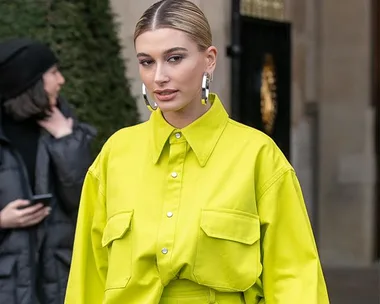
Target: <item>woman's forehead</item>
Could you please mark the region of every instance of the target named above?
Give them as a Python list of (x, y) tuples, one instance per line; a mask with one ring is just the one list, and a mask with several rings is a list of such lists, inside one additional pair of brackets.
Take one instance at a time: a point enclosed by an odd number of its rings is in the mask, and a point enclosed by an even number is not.
[(163, 28), (159, 29), (147, 31), (136, 38), (135, 47), (138, 54), (144, 53), (153, 56), (153, 54), (162, 54), (171, 50), (176, 50), (189, 51), (197, 50), (197, 45), (190, 38), (185, 32), (178, 30), (167, 28)]

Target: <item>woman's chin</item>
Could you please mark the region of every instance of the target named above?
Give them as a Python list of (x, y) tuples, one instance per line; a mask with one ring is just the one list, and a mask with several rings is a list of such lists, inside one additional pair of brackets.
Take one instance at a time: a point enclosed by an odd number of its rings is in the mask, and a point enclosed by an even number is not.
[(179, 104), (180, 103), (173, 101), (169, 101), (171, 102), (157, 102), (158, 107), (160, 108), (161, 112), (165, 113), (166, 112), (174, 112), (179, 111), (182, 107), (183, 109), (183, 105)]

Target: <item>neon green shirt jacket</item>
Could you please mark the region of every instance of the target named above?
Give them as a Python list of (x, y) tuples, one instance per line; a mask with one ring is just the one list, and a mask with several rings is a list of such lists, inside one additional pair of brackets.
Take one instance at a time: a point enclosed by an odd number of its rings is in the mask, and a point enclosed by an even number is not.
[(321, 266), (299, 183), (292, 167), (272, 140), (259, 131), (231, 120), (217, 96), (210, 93), (211, 108), (201, 117), (183, 129), (176, 129), (165, 121), (160, 110), (155, 111), (147, 122), (120, 130), (109, 139), (88, 172), (83, 188), (75, 240), (73, 257), (65, 304), (159, 304), (163, 290), (172, 280), (185, 279), (221, 292), (243, 292), (246, 304), (324, 304), (329, 302)]

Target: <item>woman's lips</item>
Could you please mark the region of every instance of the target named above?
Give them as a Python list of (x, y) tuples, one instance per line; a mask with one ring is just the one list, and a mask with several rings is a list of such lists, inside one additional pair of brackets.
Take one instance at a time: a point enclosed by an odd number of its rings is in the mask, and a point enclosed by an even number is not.
[(172, 101), (176, 96), (178, 91), (176, 90), (155, 90), (154, 93), (157, 100), (164, 102)]

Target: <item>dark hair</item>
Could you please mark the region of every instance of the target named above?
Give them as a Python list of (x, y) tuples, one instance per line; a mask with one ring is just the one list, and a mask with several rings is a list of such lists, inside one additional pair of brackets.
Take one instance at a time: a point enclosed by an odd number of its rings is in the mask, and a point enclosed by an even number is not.
[(179, 30), (185, 32), (197, 44), (200, 51), (204, 51), (212, 45), (212, 36), (210, 27), (207, 19), (199, 7), (192, 2), (187, 0), (161, 0), (163, 1), (156, 2), (145, 11), (139, 20), (136, 25), (134, 36), (134, 41), (136, 41), (137, 37), (147, 31), (162, 28), (169, 28)]
[(5, 112), (15, 120), (20, 121), (32, 118), (33, 119), (40, 120), (45, 118), (49, 116), (50, 106), (49, 100), (44, 88), (44, 84), (42, 78), (33, 86), (27, 90), (23, 93), (14, 98), (9, 99), (4, 102), (4, 106)]

